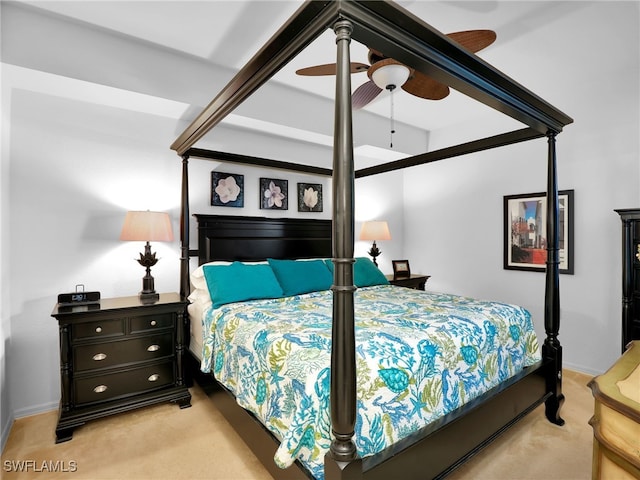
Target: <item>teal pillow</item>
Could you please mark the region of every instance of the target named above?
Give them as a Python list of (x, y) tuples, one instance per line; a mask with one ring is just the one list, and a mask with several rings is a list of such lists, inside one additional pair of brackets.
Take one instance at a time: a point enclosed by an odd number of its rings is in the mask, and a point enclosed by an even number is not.
[(234, 262), (229, 265), (216, 265), (204, 266), (203, 271), (214, 308), (230, 303), (258, 299), (283, 297), (283, 292), (269, 264), (254, 264), (250, 265), (239, 262)]
[[(354, 284), (358, 287), (362, 287), (378, 285), (385, 285), (390, 283), (385, 276), (369, 258), (365, 257), (356, 257), (354, 265)], [(333, 262), (327, 258), (326, 263), (332, 273), (334, 269)]]
[(385, 276), (373, 262), (369, 258), (363, 257), (356, 258), (354, 269), (354, 282), (356, 286), (361, 287), (380, 285), (387, 285), (390, 283)]
[(322, 260), (284, 260), (268, 259), (269, 266), (271, 267), (283, 291), (285, 296), (290, 296), (317, 291), (327, 290), (331, 287), (333, 280), (332, 274)]

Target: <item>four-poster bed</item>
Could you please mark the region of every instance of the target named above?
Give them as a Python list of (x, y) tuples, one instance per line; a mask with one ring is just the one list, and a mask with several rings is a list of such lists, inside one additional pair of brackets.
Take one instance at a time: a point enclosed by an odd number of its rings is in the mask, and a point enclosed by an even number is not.
[[(262, 260), (269, 258), (331, 257), (333, 273), (332, 296), (333, 300), (330, 372), (330, 412), (332, 439), (324, 469), (325, 479), (432, 478), (445, 475), (524, 415), (544, 402), (546, 415), (552, 423), (563, 424), (559, 411), (564, 399), (562, 392), (562, 349), (559, 342), (558, 197), (555, 144), (556, 136), (572, 119), (447, 38), (436, 30), (396, 5), (386, 2), (333, 1), (329, 2), (312, 1), (304, 4), (231, 81), (171, 146), (183, 159), (183, 203), (181, 215), (181, 295), (186, 299), (190, 292), (189, 257), (198, 253), (200, 264), (215, 260)], [(357, 406), (355, 311), (353, 190), (355, 178), (366, 176), (546, 136), (548, 141), (547, 214), (547, 259), (545, 305), (545, 337), (540, 361), (522, 370), (492, 389), (381, 452), (363, 459), (358, 457), (353, 439)], [(349, 43), (352, 39), (361, 42), (523, 123), (526, 128), (358, 171), (354, 169), (353, 154)], [(333, 170), (193, 148), (194, 144), (327, 28), (336, 32), (337, 58)], [(319, 238), (310, 241), (301, 233), (308, 229), (293, 220), (292, 231), (302, 236), (302, 250), (274, 249), (276, 238), (291, 239), (290, 233), (283, 233), (283, 225), (256, 228), (257, 219), (199, 216), (199, 249), (195, 253), (189, 246), (188, 161), (189, 157), (207, 158), (332, 176), (333, 186), (331, 241), (327, 243), (325, 223), (320, 247), (305, 250)], [(237, 249), (230, 252), (216, 250), (221, 243), (243, 243), (247, 236), (257, 236), (269, 248), (245, 259)], [(300, 478), (300, 473), (289, 469), (277, 472), (277, 478)], [(266, 449), (263, 461), (271, 472), (273, 449)], [(263, 233), (247, 235), (247, 229)]]

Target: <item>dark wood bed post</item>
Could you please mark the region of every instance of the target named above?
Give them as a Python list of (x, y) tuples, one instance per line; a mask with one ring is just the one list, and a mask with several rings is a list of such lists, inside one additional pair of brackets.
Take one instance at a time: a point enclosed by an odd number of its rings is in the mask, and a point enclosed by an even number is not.
[(545, 402), (545, 413), (548, 420), (557, 425), (563, 425), (564, 421), (560, 416), (560, 409), (564, 401), (564, 396), (562, 392), (562, 348), (558, 339), (560, 323), (559, 270), (558, 193), (556, 149), (556, 133), (551, 131), (547, 133), (548, 139), (547, 206), (547, 218), (546, 222), (547, 236), (547, 253), (545, 299), (545, 309), (544, 316), (546, 336), (542, 349), (543, 357), (550, 360), (549, 367), (551, 371), (546, 374), (547, 390), (551, 395)]
[(332, 229), (334, 274), (333, 295), (333, 310), (330, 397), (332, 431), (334, 436), (328, 453), (325, 458), (325, 479), (330, 480), (338, 478), (344, 480), (361, 478), (362, 469), (353, 440), (356, 417), (356, 387), (354, 297), (355, 287), (353, 282), (354, 248), (354, 174), (350, 69), (350, 47), (352, 24), (346, 20), (339, 20), (334, 26), (337, 48), (337, 62), (333, 165), (333, 225)]
[(185, 300), (190, 293), (189, 266), (189, 201), (188, 172), (188, 155), (182, 155), (182, 173), (180, 227), (181, 253), (180, 264), (180, 295), (182, 300)]

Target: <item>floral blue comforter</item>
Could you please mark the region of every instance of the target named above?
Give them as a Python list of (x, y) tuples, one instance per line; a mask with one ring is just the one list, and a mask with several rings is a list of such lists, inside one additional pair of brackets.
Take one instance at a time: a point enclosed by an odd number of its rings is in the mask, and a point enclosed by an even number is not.
[[(358, 406), (354, 441), (361, 457), (374, 454), (437, 418), (455, 409), (540, 359), (538, 344), (529, 313), (521, 307), (457, 296), (384, 285), (358, 289), (355, 294), (357, 384)], [(282, 442), (273, 459), (283, 469), (299, 459), (318, 480), (323, 478), (323, 460), (331, 441), (329, 393), (332, 299), (331, 290), (290, 297), (229, 304), (207, 311), (203, 320), (204, 341), (202, 371), (211, 372), (235, 395), (239, 404), (255, 414)]]

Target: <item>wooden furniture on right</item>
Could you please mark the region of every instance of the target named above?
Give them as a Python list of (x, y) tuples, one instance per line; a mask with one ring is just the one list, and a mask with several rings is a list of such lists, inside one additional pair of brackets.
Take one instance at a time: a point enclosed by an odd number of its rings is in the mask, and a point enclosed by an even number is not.
[(592, 479), (640, 479), (640, 341), (632, 341), (627, 350), (621, 357), (605, 374), (595, 377), (589, 384), (595, 400), (594, 415), (590, 421), (594, 434)]
[(620, 215), (622, 223), (622, 346), (622, 352), (624, 352), (628, 343), (632, 340), (640, 340), (640, 209), (617, 209), (616, 212)]
[(431, 277), (426, 275), (411, 274), (410, 276), (406, 277), (398, 277), (394, 278), (394, 275), (386, 275), (386, 277), (392, 285), (400, 286), (420, 290), (425, 290), (425, 285), (428, 280)]

